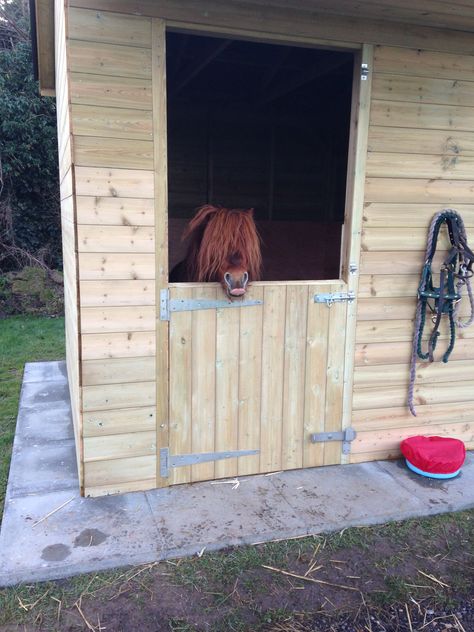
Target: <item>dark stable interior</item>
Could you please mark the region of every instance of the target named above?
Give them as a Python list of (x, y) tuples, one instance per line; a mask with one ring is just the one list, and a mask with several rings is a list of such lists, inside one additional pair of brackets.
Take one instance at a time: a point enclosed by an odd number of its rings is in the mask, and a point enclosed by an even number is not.
[(207, 203), (232, 208), (253, 208), (262, 242), (263, 280), (319, 280), (339, 277), (341, 239), (344, 217), (353, 68), (353, 54), (349, 53), (200, 36), (172, 32), (167, 35), (169, 249), (170, 269), (185, 256), (186, 245), (180, 239), (188, 220), (199, 206)]

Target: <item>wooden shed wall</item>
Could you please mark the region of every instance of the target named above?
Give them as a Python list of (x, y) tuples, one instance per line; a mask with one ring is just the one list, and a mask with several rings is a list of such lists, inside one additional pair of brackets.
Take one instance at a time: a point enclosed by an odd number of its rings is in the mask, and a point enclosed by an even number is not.
[(75, 220), (74, 171), (72, 156), (72, 147), (68, 68), (66, 44), (66, 26), (64, 0), (56, 0), (54, 9), (55, 13), (55, 74), (57, 79), (56, 98), (60, 191), (63, 257), (66, 339), (66, 348), (67, 368), (79, 474), (82, 479), (82, 434), (80, 377), (79, 373), (80, 359), (79, 332), (79, 308), (77, 250), (77, 237)]
[[(464, 440), (468, 448), (474, 448), (474, 329), (461, 330), (452, 358), (447, 366), (439, 362), (431, 365), (419, 364), (415, 394), (418, 416), (412, 417), (406, 407), (410, 354), (416, 293), (430, 220), (434, 213), (448, 205), (460, 211), (473, 241), (474, 221), (474, 56), (379, 46), (375, 48), (369, 133), (358, 308), (352, 425), (359, 432), (352, 449), (351, 461), (356, 462), (398, 456), (400, 439), (420, 432), (453, 436)], [(438, 345), (442, 350), (447, 344), (447, 330)]]
[(83, 427), (84, 490), (87, 495), (156, 487), (155, 258), (155, 212), (152, 60), (152, 19), (70, 8), (68, 50), (70, 61), (70, 84), (76, 192), (81, 333), (80, 331)]
[[(72, 0), (68, 15), (67, 46), (69, 77), (66, 77), (64, 36), (57, 18), (57, 88), (62, 176), (69, 373), (80, 459), (84, 456), (84, 492), (91, 495), (156, 487), (156, 407), (166, 404), (166, 394), (156, 398), (156, 364), (165, 366), (167, 349), (156, 340), (156, 293), (163, 285), (165, 266), (156, 266), (155, 256), (161, 257), (166, 235), (156, 230), (156, 205), (166, 193), (156, 186), (158, 170), (166, 168), (163, 137), (157, 129), (158, 109), (163, 107), (163, 61), (158, 58), (163, 36), (161, 17), (172, 20), (174, 27), (189, 20), (208, 30), (247, 35), (266, 29), (278, 37), (308, 42), (314, 37), (328, 40), (382, 42), (391, 46), (376, 46), (370, 126), (358, 310), (352, 425), (359, 433), (350, 455), (353, 462), (396, 456), (399, 439), (420, 429), (458, 436), (473, 448), (474, 381), (469, 379), (474, 360), (474, 338), (462, 333), (451, 363), (420, 368), (417, 387), (418, 419), (411, 418), (405, 406), (416, 287), (429, 221), (433, 213), (447, 203), (463, 212), (468, 227), (474, 228), (474, 205), (471, 200), (474, 183), (474, 108), (471, 104), (474, 74), (471, 36), (437, 29), (366, 21), (309, 20), (303, 12), (272, 9), (266, 20), (255, 7), (240, 12), (235, 3), (177, 3), (167, 0), (158, 5), (147, 0), (139, 3), (145, 17), (128, 15), (131, 6), (124, 0)], [(72, 136), (66, 131), (68, 78), (69, 84)], [(416, 46), (423, 41), (428, 51), (399, 47)], [(82, 431), (79, 411), (84, 410)], [(234, 31), (239, 25), (248, 32)], [(156, 359), (156, 348), (164, 350)]]

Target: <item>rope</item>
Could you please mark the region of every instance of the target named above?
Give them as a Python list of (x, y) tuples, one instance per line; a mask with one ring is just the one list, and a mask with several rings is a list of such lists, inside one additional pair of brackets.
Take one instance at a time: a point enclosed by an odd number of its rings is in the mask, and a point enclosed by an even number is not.
[[(440, 334), (437, 328), (442, 314), (447, 312), (449, 320), (450, 336), (448, 347), (442, 357), (443, 363), (447, 363), (455, 343), (456, 326), (463, 328), (470, 326), (474, 321), (474, 295), (470, 281), (472, 264), (469, 268), (469, 259), (465, 252), (464, 247), (473, 256), (467, 245), (467, 236), (464, 223), (460, 215), (452, 209), (445, 209), (433, 216), (429, 229), (422, 277), (418, 290), (418, 299), (414, 325), (414, 334), (411, 353), (410, 374), (408, 393), (408, 406), (412, 416), (417, 416), (414, 404), (414, 393), (416, 377), (416, 364), (417, 358), (433, 362), (433, 354)], [(461, 298), (464, 285), (469, 298), (471, 312), (468, 320), (463, 322), (458, 316), (460, 305), (460, 297), (453, 305), (453, 298), (449, 299), (447, 311), (444, 311), (446, 296), (441, 300), (441, 295), (444, 291), (444, 275), (442, 271), (439, 292), (440, 296), (437, 317), (434, 330), (431, 334), (427, 353), (422, 352), (422, 338), (426, 319), (427, 297), (423, 294), (428, 288), (432, 289), (431, 263), (435, 253), (437, 241), (441, 227), (445, 221), (448, 226), (452, 246), (457, 248), (450, 253), (455, 253), (451, 266), (450, 273), (457, 276), (456, 292)], [(452, 224), (448, 224), (449, 219), (457, 226), (458, 236), (453, 235), (457, 232)], [(451, 295), (453, 286), (450, 276), (447, 281), (449, 294), (449, 283), (451, 286)], [(457, 261), (459, 265), (459, 270), (457, 274), (453, 270)], [(444, 266), (448, 266), (446, 260)]]

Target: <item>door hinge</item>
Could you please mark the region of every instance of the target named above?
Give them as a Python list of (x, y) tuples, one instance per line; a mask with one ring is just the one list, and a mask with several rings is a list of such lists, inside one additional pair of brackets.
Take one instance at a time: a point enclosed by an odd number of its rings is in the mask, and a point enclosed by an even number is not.
[(219, 300), (207, 299), (175, 299), (170, 297), (168, 288), (160, 291), (160, 320), (165, 321), (169, 321), (171, 312), (191, 311), (212, 309), (235, 308), (259, 305), (263, 304), (263, 300), (245, 299), (232, 301), (224, 299)]
[(163, 479), (168, 477), (170, 468), (173, 468), (227, 459), (259, 454), (259, 450), (243, 450), (203, 453), (194, 453), (178, 455), (170, 455), (168, 446), (160, 449), (160, 475)]
[(340, 302), (345, 302), (343, 301), (351, 302), (355, 300), (355, 293), (352, 291), (348, 292), (330, 293), (320, 293), (314, 295), (314, 303), (325, 303), (329, 308), (333, 303)]
[(361, 66), (361, 80), (367, 80), (369, 75), (369, 68), (367, 63), (362, 63)]
[(349, 454), (351, 447), (350, 442), (356, 439), (357, 433), (350, 427), (342, 431), (315, 433), (310, 434), (310, 439), (311, 443), (327, 442), (332, 441), (342, 441), (342, 454)]

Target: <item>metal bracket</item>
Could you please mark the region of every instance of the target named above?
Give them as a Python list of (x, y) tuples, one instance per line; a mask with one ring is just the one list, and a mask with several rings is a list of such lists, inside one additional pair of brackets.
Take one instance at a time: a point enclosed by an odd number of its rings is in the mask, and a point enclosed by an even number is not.
[(367, 80), (368, 78), (369, 72), (369, 68), (367, 63), (362, 63), (361, 66), (361, 80)]
[(311, 443), (315, 443), (333, 441), (342, 441), (342, 454), (349, 454), (351, 449), (350, 442), (356, 438), (357, 434), (350, 426), (343, 431), (315, 433), (310, 434), (310, 439)]
[(166, 479), (169, 475), (169, 469), (172, 468), (198, 464), (208, 462), (258, 454), (260, 450), (241, 450), (220, 452), (202, 453), (195, 453), (179, 455), (170, 455), (168, 446), (160, 449), (160, 476)]
[(348, 292), (332, 293), (322, 293), (314, 295), (314, 303), (326, 303), (327, 307), (331, 307), (333, 303), (346, 301), (351, 302), (355, 300), (355, 293), (352, 291)]
[(211, 309), (235, 308), (259, 305), (263, 304), (263, 300), (256, 300), (252, 299), (231, 301), (232, 300), (194, 299), (170, 299), (169, 294), (169, 290), (165, 289), (160, 291), (160, 320), (165, 321), (169, 321), (171, 312), (193, 311)]

